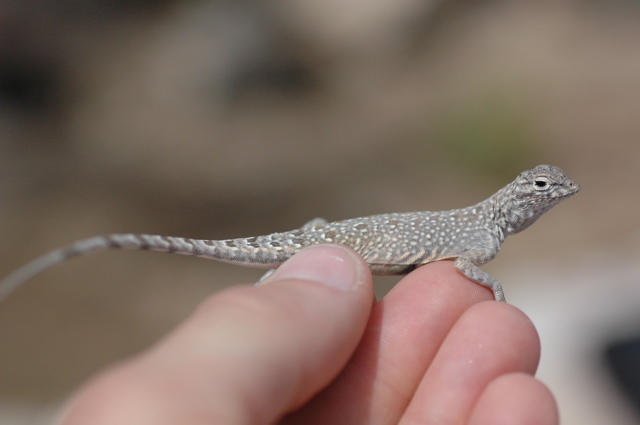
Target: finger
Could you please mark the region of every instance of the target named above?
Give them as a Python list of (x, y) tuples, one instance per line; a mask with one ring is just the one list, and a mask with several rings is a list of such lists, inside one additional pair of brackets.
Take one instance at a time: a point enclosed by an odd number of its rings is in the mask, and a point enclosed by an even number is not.
[(347, 367), (332, 385), (298, 412), (286, 418), (285, 423), (378, 424), (397, 423), (440, 345), (453, 325), (464, 311), (476, 302), (492, 299), (492, 293), (485, 288), (470, 281), (456, 271), (451, 262), (439, 262), (423, 266), (404, 278), (374, 307), (363, 339)]
[(474, 408), (468, 425), (559, 425), (559, 416), (557, 407), (554, 397), (546, 386), (529, 374), (515, 373), (501, 376), (488, 385)]
[(425, 423), (466, 423), (473, 407), (480, 395), (491, 381), (504, 374), (515, 372), (535, 373), (539, 359), (540, 347), (537, 333), (532, 323), (519, 309), (504, 303), (487, 302), (475, 305), (465, 312), (451, 330), (423, 378), (400, 424)]
[(326, 385), (345, 365), (361, 337), (371, 308), (373, 297), (371, 277), (366, 265), (355, 253), (343, 247), (317, 246), (303, 251), (281, 266), (266, 284), (256, 287), (235, 287), (214, 296), (204, 303), (192, 317), (164, 340), (147, 352), (99, 376), (80, 393), (65, 416), (64, 425), (87, 424), (99, 425), (114, 424), (155, 425), (185, 423), (248, 424), (273, 423), (285, 412), (297, 407)]

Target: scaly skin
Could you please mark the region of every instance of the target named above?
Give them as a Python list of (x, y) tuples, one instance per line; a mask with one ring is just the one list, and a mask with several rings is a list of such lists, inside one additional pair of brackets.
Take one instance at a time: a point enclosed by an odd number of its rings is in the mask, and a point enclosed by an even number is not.
[(336, 243), (351, 247), (367, 261), (374, 275), (402, 275), (433, 261), (452, 259), (457, 270), (468, 278), (491, 289), (496, 300), (506, 301), (500, 282), (478, 267), (496, 257), (506, 237), (526, 229), (546, 212), (562, 201), (578, 193), (581, 187), (555, 166), (540, 165), (531, 170), (524, 171), (512, 182), (484, 201), (466, 208), (435, 212), (390, 213), (327, 223), (324, 219), (316, 219), (295, 230), (254, 237), (224, 240), (206, 240), (138, 234), (118, 234), (92, 237), (53, 251), (29, 263), (0, 281), (0, 299), (36, 275), (70, 258), (96, 251), (110, 249), (125, 249), (148, 250), (196, 256), (251, 267), (274, 269), (305, 247), (325, 243)]

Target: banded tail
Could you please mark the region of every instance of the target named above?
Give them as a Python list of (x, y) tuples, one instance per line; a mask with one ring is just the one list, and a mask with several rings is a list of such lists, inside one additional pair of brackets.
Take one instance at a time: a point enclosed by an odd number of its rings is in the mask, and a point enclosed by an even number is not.
[(263, 268), (275, 268), (295, 253), (301, 247), (278, 246), (277, 249), (268, 245), (278, 234), (252, 238), (224, 240), (207, 240), (140, 234), (113, 234), (105, 236), (97, 236), (78, 241), (68, 246), (54, 250), (37, 258), (18, 269), (0, 281), (0, 300), (31, 279), (43, 272), (69, 259), (98, 251), (114, 249), (147, 250), (201, 257), (245, 266)]

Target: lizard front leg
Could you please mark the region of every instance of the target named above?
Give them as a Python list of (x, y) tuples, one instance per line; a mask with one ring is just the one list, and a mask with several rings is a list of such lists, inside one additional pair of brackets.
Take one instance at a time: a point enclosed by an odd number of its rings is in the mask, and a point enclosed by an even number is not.
[(497, 280), (479, 267), (467, 256), (460, 256), (454, 261), (454, 265), (459, 272), (469, 279), (482, 285), (492, 290), (495, 300), (499, 301), (506, 302), (502, 286)]

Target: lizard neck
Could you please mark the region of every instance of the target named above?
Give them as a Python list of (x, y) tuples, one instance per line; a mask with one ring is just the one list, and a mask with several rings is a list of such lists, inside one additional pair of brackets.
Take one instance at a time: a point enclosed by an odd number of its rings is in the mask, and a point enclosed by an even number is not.
[(531, 208), (527, 208), (526, 199), (518, 196), (516, 189), (512, 183), (504, 187), (497, 192), (485, 201), (491, 210), (496, 222), (504, 233), (505, 237), (514, 234), (521, 232), (533, 224), (541, 215)]
[(484, 228), (492, 229), (492, 233), (496, 236), (500, 244), (502, 243), (508, 234), (507, 229), (508, 228), (506, 219), (502, 209), (498, 203), (499, 196), (499, 192), (489, 198), (473, 206), (466, 208), (466, 213), (470, 216), (472, 221), (482, 223)]

